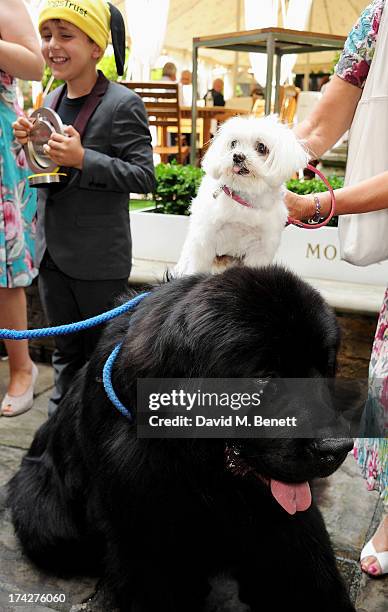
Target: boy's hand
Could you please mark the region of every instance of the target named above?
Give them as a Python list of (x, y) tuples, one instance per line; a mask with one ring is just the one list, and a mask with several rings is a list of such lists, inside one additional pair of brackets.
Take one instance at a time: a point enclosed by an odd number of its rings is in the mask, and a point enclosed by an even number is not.
[(15, 137), (18, 142), (22, 145), (27, 144), (28, 140), (28, 136), (33, 126), (33, 122), (28, 119), (29, 118), (23, 117), (19, 117), (12, 125)]
[(66, 126), (64, 130), (65, 135), (57, 133), (52, 134), (48, 144), (44, 146), (44, 151), (48, 156), (52, 160), (60, 166), (69, 167), (73, 167), (82, 170), (85, 150), (82, 146), (79, 133), (71, 126)]

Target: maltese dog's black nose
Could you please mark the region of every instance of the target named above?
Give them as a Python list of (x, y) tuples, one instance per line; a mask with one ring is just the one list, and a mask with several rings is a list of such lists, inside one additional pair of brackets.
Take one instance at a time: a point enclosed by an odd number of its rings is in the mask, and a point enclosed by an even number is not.
[(233, 162), (236, 164), (241, 164), (245, 161), (246, 157), (244, 154), (239, 153), (235, 153), (233, 156)]

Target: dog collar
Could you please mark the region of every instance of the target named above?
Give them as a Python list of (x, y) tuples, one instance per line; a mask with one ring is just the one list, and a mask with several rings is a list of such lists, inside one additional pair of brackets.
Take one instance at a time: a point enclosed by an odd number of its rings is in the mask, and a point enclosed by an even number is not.
[(242, 198), (238, 195), (226, 185), (222, 185), (221, 190), (227, 195), (235, 201), (241, 205), (249, 208), (253, 208), (253, 206), (248, 202)]

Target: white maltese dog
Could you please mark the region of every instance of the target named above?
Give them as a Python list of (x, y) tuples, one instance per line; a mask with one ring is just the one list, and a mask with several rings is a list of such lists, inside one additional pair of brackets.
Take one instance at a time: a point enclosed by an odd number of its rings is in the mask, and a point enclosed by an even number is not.
[(219, 272), (231, 265), (242, 264), (255, 267), (271, 263), (279, 246), (282, 232), (287, 220), (287, 209), (283, 201), (283, 184), (294, 172), (308, 163), (309, 156), (290, 129), (272, 116), (258, 119), (253, 117), (234, 117), (223, 124), (212, 141), (202, 163), (205, 173), (196, 198), (192, 201), (189, 231), (173, 275), (179, 276), (203, 272)]

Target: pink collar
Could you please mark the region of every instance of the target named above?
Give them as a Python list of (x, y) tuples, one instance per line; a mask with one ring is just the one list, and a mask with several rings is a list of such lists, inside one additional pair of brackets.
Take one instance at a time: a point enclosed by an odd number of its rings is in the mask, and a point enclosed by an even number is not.
[(249, 208), (253, 208), (253, 206), (234, 192), (227, 186), (223, 184), (222, 189), (225, 194), (232, 198), (235, 201), (244, 206)]

